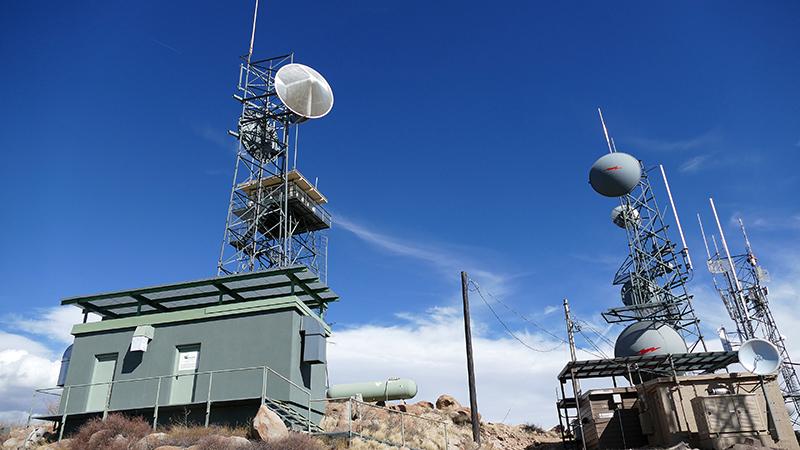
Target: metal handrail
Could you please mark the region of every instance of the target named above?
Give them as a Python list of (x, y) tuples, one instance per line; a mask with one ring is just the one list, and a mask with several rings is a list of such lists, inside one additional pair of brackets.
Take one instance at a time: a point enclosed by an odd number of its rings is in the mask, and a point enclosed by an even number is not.
[(153, 430), (157, 428), (158, 410), (161, 405), (160, 401), (161, 385), (163, 379), (176, 377), (209, 375), (209, 382), (206, 403), (205, 427), (208, 427), (212, 401), (211, 396), (214, 374), (258, 370), (263, 371), (262, 379), (261, 402), (262, 406), (266, 404), (267, 380), (270, 371), (307, 396), (307, 415), (308, 431), (311, 431), (311, 392), (293, 382), (279, 373), (267, 366), (257, 366), (253, 367), (230, 369), (222, 369), (207, 371), (198, 371), (187, 373), (145, 377), (122, 380), (114, 380), (107, 382), (78, 384), (60, 387), (38, 389), (34, 391), (32, 404), (28, 419), (29, 426), (32, 416), (37, 393), (59, 395), (47, 391), (59, 389), (67, 391), (63, 396), (64, 402), (59, 437), (59, 443), (63, 437), (64, 425), (67, 419), (70, 393), (73, 388), (78, 388), (104, 385), (108, 386), (103, 412), (103, 420), (108, 416), (113, 386), (126, 383), (158, 380), (155, 401), (152, 407), (154, 411)]

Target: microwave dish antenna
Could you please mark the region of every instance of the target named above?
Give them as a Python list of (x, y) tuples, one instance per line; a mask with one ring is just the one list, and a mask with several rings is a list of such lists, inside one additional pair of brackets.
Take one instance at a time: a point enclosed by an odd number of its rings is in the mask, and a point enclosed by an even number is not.
[(601, 195), (608, 197), (622, 197), (629, 193), (638, 185), (642, 175), (641, 165), (636, 158), (628, 154), (619, 152), (607, 154), (598, 159), (593, 165), (590, 170), (589, 177), (589, 181), (594, 190)]
[(327, 81), (315, 70), (302, 64), (292, 63), (281, 67), (275, 75), (274, 86), (279, 99), (293, 114), (290, 120), (294, 123), (302, 123), (309, 119), (323, 118), (333, 107), (333, 93)]
[(768, 375), (778, 370), (781, 364), (781, 359), (779, 351), (771, 342), (761, 339), (750, 339), (742, 344), (738, 351), (738, 358), (743, 367), (749, 372), (758, 375)]
[(612, 222), (619, 227), (624, 229), (627, 228), (632, 228), (636, 226), (642, 221), (638, 210), (629, 205), (621, 205), (613, 208), (611, 215)]

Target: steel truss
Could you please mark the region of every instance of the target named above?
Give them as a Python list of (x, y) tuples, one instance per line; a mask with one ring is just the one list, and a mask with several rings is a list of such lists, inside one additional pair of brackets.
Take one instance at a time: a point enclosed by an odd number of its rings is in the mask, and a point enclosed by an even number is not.
[(705, 352), (705, 346), (696, 316), (691, 304), (691, 298), (686, 289), (686, 284), (692, 277), (692, 270), (687, 248), (676, 253), (676, 245), (670, 241), (667, 235), (668, 226), (664, 222), (651, 187), (648, 174), (661, 166), (642, 167), (642, 176), (638, 185), (631, 193), (620, 197), (620, 201), (630, 253), (615, 275), (613, 284), (622, 286), (624, 307), (613, 308), (601, 313), (608, 323), (630, 322), (649, 319), (665, 322), (677, 330), (688, 344), (690, 353), (700, 343)]
[[(743, 223), (739, 221), (746, 244), (745, 253), (740, 255), (730, 255), (723, 235), (720, 236), (723, 244), (721, 249), (717, 248), (714, 240), (716, 254), (711, 255), (709, 251), (708, 267), (713, 276), (714, 284), (722, 299), (731, 318), (736, 325), (736, 334), (740, 343), (750, 339), (758, 338), (768, 340), (778, 349), (781, 359), (779, 383), (792, 421), (795, 426), (800, 425), (800, 381), (782, 337), (775, 322), (768, 303), (768, 287), (762, 284), (770, 281), (769, 273), (757, 264), (757, 260), (752, 251)], [(722, 279), (719, 283), (718, 276)]]
[(297, 137), (292, 135), (293, 125), (301, 121), (278, 98), (275, 88), (275, 75), (282, 66), (293, 62), (293, 54), (259, 61), (243, 63), (240, 67), (238, 90), (240, 94), (233, 97), (243, 105), (236, 132), (228, 131), (240, 141), (224, 237), (217, 272), (220, 275), (299, 265), (307, 266), (323, 283), (327, 283), (327, 230), (331, 224), (330, 216), (321, 205), (327, 201), (295, 169), (289, 170), (289, 153)]

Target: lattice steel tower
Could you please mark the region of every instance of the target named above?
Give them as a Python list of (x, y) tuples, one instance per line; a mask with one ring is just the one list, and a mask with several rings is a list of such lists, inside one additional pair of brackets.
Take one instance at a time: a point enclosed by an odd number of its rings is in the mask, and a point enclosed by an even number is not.
[(649, 174), (659, 168), (668, 191), (669, 187), (662, 166), (642, 167), (642, 176), (636, 188), (630, 193), (620, 197), (620, 205), (612, 213), (613, 221), (625, 229), (630, 252), (614, 276), (613, 284), (621, 286), (621, 295), (624, 306), (607, 310), (601, 314), (610, 323), (635, 321), (646, 319), (661, 321), (670, 325), (680, 333), (686, 342), (690, 352), (699, 344), (705, 349), (697, 318), (691, 304), (691, 295), (687, 292), (686, 283), (691, 280), (693, 271), (687, 247), (684, 241), (682, 250), (676, 252), (676, 246), (667, 235), (668, 226), (661, 215), (650, 183)]
[[(644, 167), (640, 161), (628, 154), (617, 152), (605, 131), (610, 153), (597, 160), (590, 171), (590, 183), (597, 192), (607, 197), (618, 197), (621, 204), (612, 210), (612, 221), (626, 232), (630, 253), (615, 275), (613, 284), (621, 286), (622, 307), (612, 308), (601, 313), (608, 323), (637, 322), (645, 319), (666, 323), (677, 331), (685, 341), (690, 353), (699, 345), (706, 351), (699, 323), (692, 307), (686, 284), (692, 277), (692, 265), (665, 173), (662, 166)], [(668, 237), (667, 230), (650, 183), (650, 173), (660, 168), (683, 245), (681, 251), (676, 251), (676, 245)]]
[[(236, 132), (228, 131), (240, 141), (222, 249), (217, 268), (218, 275), (300, 265), (306, 266), (325, 284), (327, 268), (327, 230), (331, 225), (331, 217), (323, 207), (327, 200), (295, 167), (296, 153), (297, 125), (309, 119), (322, 117), (329, 112), (333, 104), (333, 96), (329, 85), (321, 75), (309, 67), (293, 63), (293, 54), (252, 62), (249, 55), (240, 67), (238, 94), (233, 97), (243, 105)], [(294, 159), (290, 164), (290, 157), (293, 153)]]
[[(769, 273), (758, 265), (741, 219), (739, 221), (746, 245), (744, 254), (732, 255), (729, 251), (713, 201), (710, 199), (711, 204), (720, 235), (722, 248), (717, 248), (716, 240), (712, 237), (715, 253), (711, 255), (699, 215), (698, 216), (708, 256), (708, 267), (713, 276), (715, 286), (736, 326), (735, 334), (740, 344), (749, 339), (765, 339), (775, 345), (780, 355), (782, 363), (779, 370), (781, 388), (793, 425), (800, 425), (800, 382), (782, 336), (779, 331), (770, 310), (768, 300), (768, 288), (763, 284), (770, 281)], [(719, 335), (723, 341), (723, 345), (730, 346), (727, 334), (722, 327)], [(722, 279), (719, 283), (718, 276)]]

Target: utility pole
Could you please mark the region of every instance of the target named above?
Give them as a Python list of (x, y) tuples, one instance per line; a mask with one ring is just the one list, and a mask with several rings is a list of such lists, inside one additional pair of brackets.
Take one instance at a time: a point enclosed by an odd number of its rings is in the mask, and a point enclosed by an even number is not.
[(468, 378), (470, 398), (471, 419), (472, 423), (473, 441), (480, 446), (480, 435), (477, 400), (473, 360), (472, 344), (470, 320), (468, 292), (468, 279), (466, 271), (461, 271), (462, 285), (462, 289), (464, 316), (467, 359)]
[[(577, 412), (577, 416), (581, 437), (582, 446), (583, 450), (586, 450), (586, 445), (584, 436), (584, 431), (579, 401), (580, 387), (578, 380), (575, 377), (575, 369), (571, 367), (570, 371), (575, 403)], [(575, 326), (571, 321), (568, 302), (566, 297), (563, 302), (565, 312), (568, 337), (571, 357), (571, 361), (574, 362), (577, 360), (576, 356), (573, 332)]]

